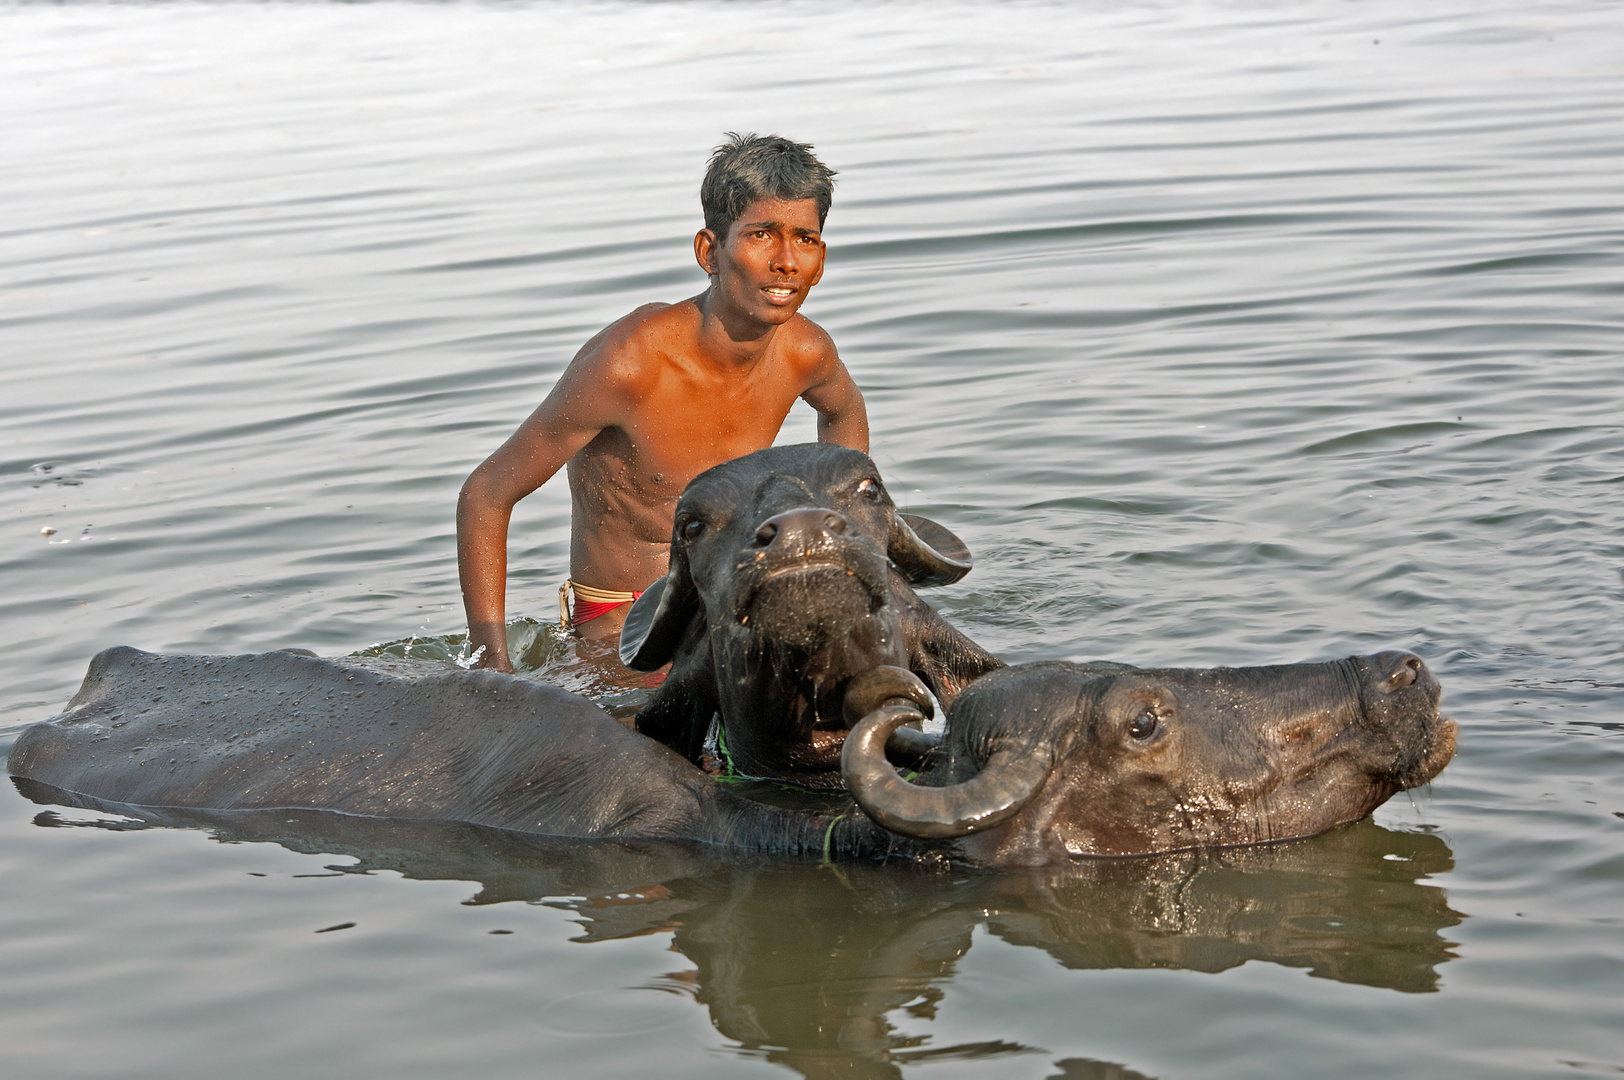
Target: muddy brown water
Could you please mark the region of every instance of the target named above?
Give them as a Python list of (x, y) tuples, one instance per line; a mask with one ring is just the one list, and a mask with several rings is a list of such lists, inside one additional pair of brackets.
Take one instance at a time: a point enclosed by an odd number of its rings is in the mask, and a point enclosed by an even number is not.
[[(678, 848), (572, 843), (312, 815), (123, 815), (0, 792), (0, 1026), (9, 1076), (856, 1076), (890, 1077), (1617, 1076), (1624, 1071), (1624, 18), (1613, 3), (1305, 3), (22, 5), (0, 7), (0, 281), (0, 742), (60, 709), (101, 647), (232, 653), (283, 647), (448, 655), (460, 634), (451, 504), (461, 477), (533, 407), (581, 341), (636, 304), (700, 290), (689, 250), (704, 154), (725, 129), (777, 130), (811, 141), (839, 173), (827, 275), (805, 309), (831, 332), (870, 403), (875, 455), (900, 503), (952, 526), (978, 556), (967, 580), (929, 595), (953, 622), (1003, 656), (1167, 664), (1270, 663), (1410, 647), (1436, 670), (1461, 729), (1459, 757), (1435, 782), (1361, 823), (1303, 843), (1017, 874), (942, 876), (893, 867), (815, 867)], [(515, 516), (510, 602), (536, 678), (557, 674), (547, 622), (568, 555), (563, 485), (540, 491)], [(784, 440), (812, 437), (803, 409)]]

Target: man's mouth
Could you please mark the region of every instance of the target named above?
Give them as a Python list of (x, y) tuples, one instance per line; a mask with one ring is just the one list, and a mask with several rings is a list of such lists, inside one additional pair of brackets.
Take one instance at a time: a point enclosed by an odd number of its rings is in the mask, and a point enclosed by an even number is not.
[(777, 300), (787, 300), (795, 296), (797, 291), (793, 286), (779, 285), (765, 286), (763, 291), (771, 298)]

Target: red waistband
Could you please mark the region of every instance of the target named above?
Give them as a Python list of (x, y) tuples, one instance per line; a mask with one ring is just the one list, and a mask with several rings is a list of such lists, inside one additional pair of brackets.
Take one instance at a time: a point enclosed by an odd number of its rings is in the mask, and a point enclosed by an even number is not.
[[(578, 595), (574, 595), (571, 616), (572, 625), (578, 626), (608, 613), (629, 601), (597, 602), (584, 600)], [(633, 592), (634, 600), (642, 595), (642, 590)]]

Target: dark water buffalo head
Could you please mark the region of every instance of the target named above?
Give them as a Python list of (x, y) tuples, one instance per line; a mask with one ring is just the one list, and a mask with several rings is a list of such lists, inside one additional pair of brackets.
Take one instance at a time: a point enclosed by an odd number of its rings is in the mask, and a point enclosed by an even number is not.
[(913, 587), (951, 583), (970, 571), (971, 559), (965, 544), (939, 524), (897, 511), (870, 457), (835, 444), (773, 447), (714, 467), (691, 481), (676, 505), (668, 573), (633, 606), (622, 631), (621, 654), (627, 666), (643, 671), (673, 664), (663, 688), (638, 716), (638, 728), (697, 760), (713, 714), (720, 715), (728, 755), (740, 773), (786, 779), (812, 787), (839, 787), (839, 752), (847, 727), (841, 702), (850, 677), (881, 664), (915, 671), (943, 701), (998, 662), (938, 618), (913, 592)]
[[(1134, 854), (1210, 846), (1248, 844), (1308, 836), (1366, 815), (1394, 794), (1430, 781), (1454, 755), (1456, 724), (1439, 716), (1440, 685), (1419, 658), (1405, 651), (1331, 662), (1248, 668), (1142, 669), (1113, 664), (1038, 663), (996, 671), (965, 691), (949, 711), (946, 738), (915, 784), (904, 782), (883, 758), (883, 739), (912, 712), (906, 705), (888, 704), (869, 714), (847, 742), (844, 767), (853, 795), (872, 819), (895, 832), (927, 839), (953, 838), (971, 861), (996, 865), (1045, 864), (1077, 856)], [(874, 703), (900, 690), (871, 692)]]

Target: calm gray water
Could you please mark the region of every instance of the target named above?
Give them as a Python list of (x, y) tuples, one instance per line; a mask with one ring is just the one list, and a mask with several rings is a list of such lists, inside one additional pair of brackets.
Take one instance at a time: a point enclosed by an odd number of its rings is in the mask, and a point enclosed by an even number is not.
[[(1435, 783), (1352, 828), (1280, 848), (955, 879), (875, 867), (831, 869), (300, 816), (142, 829), (0, 791), (0, 1037), (7, 1075), (32, 1077), (853, 1076), (893, 1077), (1618, 1076), (1624, 1068), (1624, 12), (1614, 2), (1305, 3), (50, 5), (0, 6), (0, 620), (0, 739), (59, 710), (101, 647), (235, 653), (298, 645), (335, 655), (415, 638), (443, 651), (461, 629), (451, 510), (460, 479), (536, 404), (581, 341), (635, 304), (699, 291), (689, 247), (704, 156), (725, 129), (777, 130), (812, 142), (839, 174), (826, 279), (805, 310), (831, 331), (869, 401), (876, 455), (898, 499), (953, 526), (978, 553), (977, 571), (931, 598), (964, 630), (1008, 659), (1103, 658), (1162, 664), (1280, 662), (1407, 646), (1434, 666), (1462, 728), (1459, 756)], [(559, 483), (525, 502), (515, 520), (510, 612), (547, 620), (567, 559), (567, 498)], [(811, 414), (796, 412), (785, 440), (811, 438)]]

